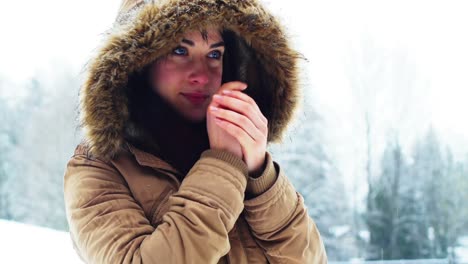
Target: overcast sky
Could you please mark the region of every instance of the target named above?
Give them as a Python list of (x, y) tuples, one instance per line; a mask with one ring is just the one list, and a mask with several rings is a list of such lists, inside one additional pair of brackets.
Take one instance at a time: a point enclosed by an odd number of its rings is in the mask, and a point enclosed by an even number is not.
[[(352, 50), (362, 50), (362, 38), (367, 38), (392, 61), (393, 54), (406, 53), (410, 71), (416, 75), (416, 85), (407, 89), (411, 107), (405, 122), (400, 122), (401, 115), (395, 115), (389, 107), (382, 108), (382, 118), (377, 121), (376, 138), (379, 148), (383, 148), (383, 141), (389, 127), (398, 126), (404, 145), (416, 140), (432, 124), (443, 140), (452, 146), (459, 158), (468, 152), (468, 123), (466, 119), (468, 112), (468, 15), (468, 5), (466, 1), (417, 1), (403, 0), (381, 1), (354, 1), (268, 0), (264, 1), (286, 26), (295, 47), (309, 59), (304, 68), (308, 78), (303, 82), (314, 97), (313, 103), (318, 112), (325, 117), (327, 141), (345, 177), (350, 177), (362, 169), (362, 164), (355, 161), (364, 157), (355, 154), (363, 145), (362, 141), (350, 142), (362, 136), (363, 124), (355, 121), (363, 117), (358, 114), (360, 107), (355, 99), (355, 91), (349, 80), (349, 69), (353, 63)], [(53, 0), (0, 1), (0, 77), (7, 77), (14, 82), (20, 83), (38, 73), (57, 74), (61, 69), (55, 67), (61, 63), (67, 63), (78, 74), (101, 38), (100, 34), (111, 26), (120, 1), (100, 0), (65, 1)], [(397, 102), (402, 99), (390, 91), (375, 100), (388, 100), (383, 105), (388, 105), (389, 100)], [(14, 97), (13, 89), (2, 89), (0, 95)]]

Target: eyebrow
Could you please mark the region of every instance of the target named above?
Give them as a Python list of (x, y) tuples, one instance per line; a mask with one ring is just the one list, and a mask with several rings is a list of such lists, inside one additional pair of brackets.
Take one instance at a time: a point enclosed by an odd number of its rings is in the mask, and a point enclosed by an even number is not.
[[(225, 43), (222, 41), (219, 42), (211, 45), (210, 44), (210, 49), (218, 47), (225, 46)], [(191, 40), (186, 39), (182, 39), (182, 42), (189, 45), (193, 47), (194, 45), (195, 47), (195, 43)]]

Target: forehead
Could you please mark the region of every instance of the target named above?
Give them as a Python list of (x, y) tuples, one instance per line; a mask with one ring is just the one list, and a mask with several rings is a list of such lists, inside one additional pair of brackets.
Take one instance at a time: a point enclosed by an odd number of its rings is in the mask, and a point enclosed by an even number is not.
[(210, 44), (216, 42), (222, 41), (222, 38), (219, 29), (212, 27), (213, 28), (209, 28), (194, 30), (189, 31), (184, 34), (183, 38), (189, 40), (196, 42), (206, 42)]

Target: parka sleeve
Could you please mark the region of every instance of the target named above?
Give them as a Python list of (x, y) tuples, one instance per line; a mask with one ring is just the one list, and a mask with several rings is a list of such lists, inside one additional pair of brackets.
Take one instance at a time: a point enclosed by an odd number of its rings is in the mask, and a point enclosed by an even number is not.
[(303, 263), (318, 264), (327, 263), (327, 258), (323, 242), (318, 229), (314, 222), (307, 212), (303, 197), (298, 193), (283, 172), (278, 164), (271, 160), (271, 156), (268, 156), (268, 162), (266, 166), (265, 173), (274, 171), (277, 175), (276, 179), (272, 186), (266, 191), (261, 191), (258, 196), (244, 201), (245, 218), (251, 229), (255, 240), (263, 249), (267, 258), (270, 263)]
[[(139, 204), (134, 200), (124, 179), (114, 167), (108, 163), (94, 159), (90, 159), (85, 155), (75, 155), (68, 163), (64, 178), (64, 192), (66, 209), (70, 232), (81, 258), (88, 263), (194, 263), (217, 263), (230, 249), (228, 234), (243, 209), (243, 203), (247, 171), (245, 163), (230, 153), (221, 151), (212, 156), (213, 149), (204, 152), (183, 181), (178, 191), (169, 196), (169, 211), (163, 215), (161, 224), (154, 228), (150, 223)], [(225, 170), (226, 166), (231, 169)]]

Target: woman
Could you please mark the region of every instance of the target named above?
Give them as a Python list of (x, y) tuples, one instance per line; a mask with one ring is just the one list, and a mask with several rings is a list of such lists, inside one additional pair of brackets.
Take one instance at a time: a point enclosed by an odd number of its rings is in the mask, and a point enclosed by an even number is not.
[(296, 74), (296, 53), (290, 49), (278, 22), (255, 1), (231, 0), (186, 0), (150, 1), (123, 1), (113, 29), (94, 60), (89, 63), (88, 76), (80, 94), (81, 119), (85, 137), (68, 164), (64, 180), (65, 202), (71, 237), (80, 256), (86, 263), (326, 263), (326, 254), (317, 228), (307, 213), (302, 196), (296, 192), (280, 167), (266, 150), (267, 142), (278, 140), (291, 119), (297, 99)]

